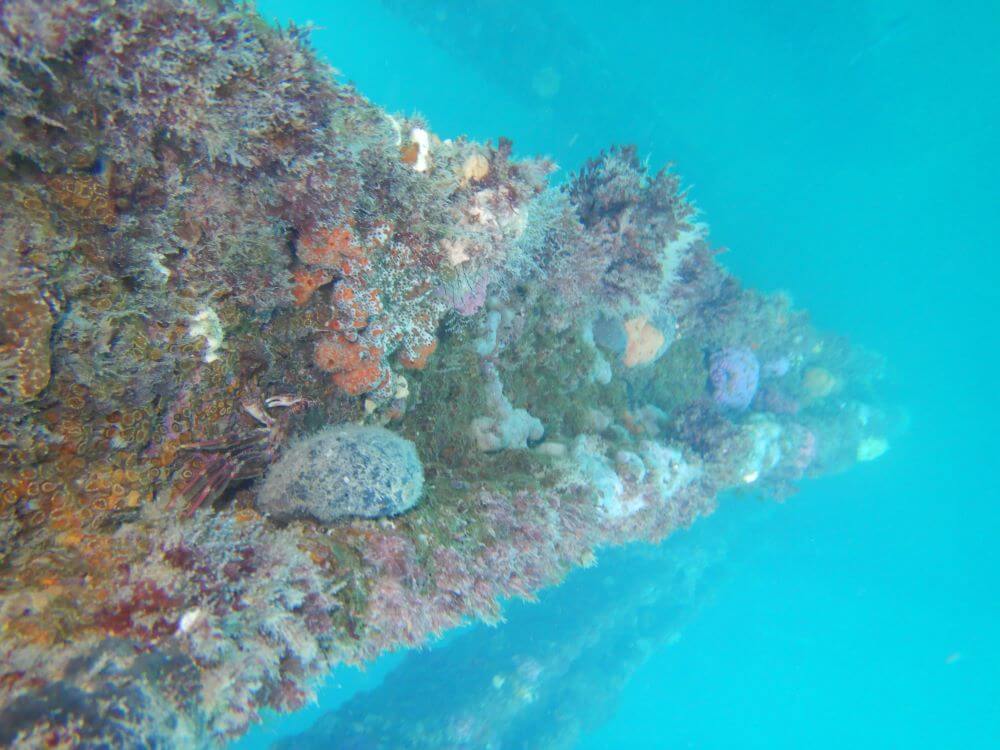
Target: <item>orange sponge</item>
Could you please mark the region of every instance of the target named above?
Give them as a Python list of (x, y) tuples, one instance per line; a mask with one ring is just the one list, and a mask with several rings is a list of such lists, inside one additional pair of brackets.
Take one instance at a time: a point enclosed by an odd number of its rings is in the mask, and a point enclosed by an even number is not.
[(353, 231), (348, 227), (341, 226), (328, 229), (324, 228), (301, 234), (298, 240), (297, 251), (299, 259), (306, 264), (342, 270), (346, 267), (359, 267), (367, 264), (365, 249), (357, 242)]
[(375, 346), (367, 346), (363, 343), (350, 341), (337, 332), (325, 337), (318, 342), (314, 351), (314, 362), (319, 368), (332, 374), (334, 383), (349, 395), (356, 396), (376, 389), (385, 383), (390, 374), (382, 362), (382, 350)]

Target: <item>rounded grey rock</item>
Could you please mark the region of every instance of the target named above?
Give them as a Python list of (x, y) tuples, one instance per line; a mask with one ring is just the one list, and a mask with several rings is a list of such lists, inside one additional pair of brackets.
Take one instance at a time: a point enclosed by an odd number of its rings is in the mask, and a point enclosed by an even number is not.
[(397, 515), (414, 506), (420, 498), (423, 487), (423, 468), (413, 443), (384, 428), (345, 424), (331, 426), (291, 444), (269, 470), (259, 488), (257, 507), (277, 519), (308, 518), (327, 524), (351, 517), (376, 518)]

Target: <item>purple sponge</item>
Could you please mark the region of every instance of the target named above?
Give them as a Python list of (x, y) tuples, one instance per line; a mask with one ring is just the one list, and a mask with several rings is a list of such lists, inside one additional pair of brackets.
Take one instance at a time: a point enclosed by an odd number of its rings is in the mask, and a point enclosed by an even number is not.
[(750, 349), (739, 347), (730, 347), (715, 352), (710, 359), (709, 377), (712, 388), (714, 400), (722, 407), (740, 410), (746, 409), (750, 404), (758, 387), (760, 367), (757, 357)]

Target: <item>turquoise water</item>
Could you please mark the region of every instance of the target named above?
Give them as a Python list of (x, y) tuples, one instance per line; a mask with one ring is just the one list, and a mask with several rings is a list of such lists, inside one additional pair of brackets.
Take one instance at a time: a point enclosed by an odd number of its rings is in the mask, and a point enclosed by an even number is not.
[[(807, 483), (798, 496), (760, 519), (747, 500), (728, 499), (704, 525), (754, 523), (728, 553), (727, 577), (673, 647), (655, 652), (624, 687), (613, 717), (579, 744), (585, 748), (770, 748), (829, 747), (984, 748), (1000, 746), (1000, 672), (996, 473), (997, 317), (1000, 146), (993, 130), (1000, 113), (1000, 58), (994, 53), (1000, 22), (997, 3), (801, 2), (604, 3), (592, 2), (269, 2), (259, 3), (265, 16), (315, 22), (314, 45), (370, 98), (390, 110), (422, 112), (440, 136), (511, 137), (519, 154), (549, 153), (568, 173), (611, 142), (635, 142), (653, 164), (672, 160), (705, 213), (715, 244), (732, 248), (722, 261), (752, 287), (787, 290), (819, 323), (887, 355), (898, 397), (912, 416), (909, 430), (883, 459), (840, 476)], [(303, 728), (358, 684), (374, 685), (395, 662), (389, 661), (364, 677), (338, 673), (316, 707), (301, 716), (273, 721), (241, 745), (260, 748), (277, 735)]]

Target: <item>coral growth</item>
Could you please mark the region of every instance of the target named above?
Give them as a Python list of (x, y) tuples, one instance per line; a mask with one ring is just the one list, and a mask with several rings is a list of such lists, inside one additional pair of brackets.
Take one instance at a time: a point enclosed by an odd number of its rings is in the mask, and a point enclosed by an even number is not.
[[(76, 0), (66, 3), (0, 2), (0, 598), (4, 662), (0, 670), (0, 744), (24, 747), (194, 746), (240, 734), (265, 706), (288, 711), (306, 701), (313, 681), (336, 663), (358, 663), (476, 617), (496, 622), (503, 597), (527, 597), (593, 559), (597, 545), (659, 539), (712, 510), (717, 492), (734, 486), (785, 497), (802, 477), (841, 469), (883, 454), (898, 422), (879, 397), (881, 360), (817, 329), (783, 297), (747, 291), (717, 263), (676, 176), (664, 170), (650, 175), (629, 146), (603, 152), (561, 187), (549, 186), (550, 161), (513, 158), (511, 143), (438, 138), (421, 118), (392, 118), (335, 78), (297, 29), (272, 29), (243, 4), (186, 0)], [(457, 717), (455, 733), (476, 734)]]
[(484, 367), (487, 383), (486, 387), (489, 394), (487, 403), (490, 414), (479, 416), (472, 420), (469, 429), (477, 448), (482, 451), (495, 451), (516, 448), (527, 448), (529, 441), (539, 441), (545, 432), (542, 422), (522, 408), (515, 408), (504, 394), (502, 384), (494, 366), (487, 362)]

